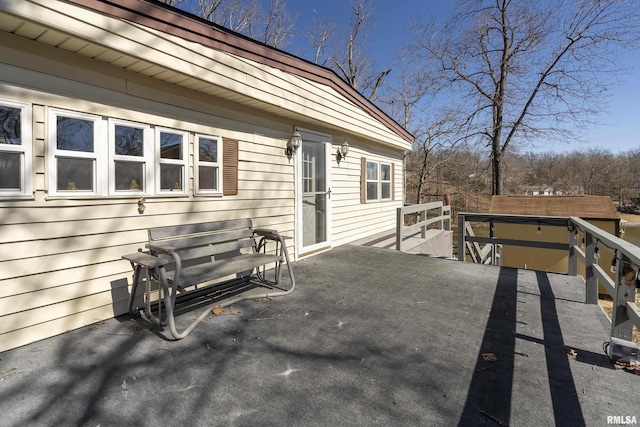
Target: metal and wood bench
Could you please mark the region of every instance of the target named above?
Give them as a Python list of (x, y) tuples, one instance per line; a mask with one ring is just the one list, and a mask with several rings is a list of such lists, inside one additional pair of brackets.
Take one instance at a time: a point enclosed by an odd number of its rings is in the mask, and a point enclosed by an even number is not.
[[(188, 335), (199, 322), (206, 318), (213, 306), (225, 307), (245, 299), (265, 298), (286, 295), (294, 290), (295, 282), (284, 238), (276, 230), (254, 229), (251, 219), (233, 220), (149, 228), (147, 250), (122, 256), (130, 261), (134, 270), (133, 284), (129, 302), (129, 312), (133, 317), (139, 312), (150, 321), (158, 325), (168, 324), (171, 335), (176, 339), (181, 339)], [(180, 333), (176, 328), (175, 317), (177, 310), (189, 310), (206, 306), (206, 310)], [(144, 281), (144, 307), (134, 307), (138, 285)], [(285, 264), (291, 281), (286, 288), (280, 285), (282, 268)]]

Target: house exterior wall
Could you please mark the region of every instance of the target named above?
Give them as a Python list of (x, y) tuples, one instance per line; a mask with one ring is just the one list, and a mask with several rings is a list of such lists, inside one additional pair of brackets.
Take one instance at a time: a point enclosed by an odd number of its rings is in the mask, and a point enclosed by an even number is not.
[[(147, 238), (146, 229), (155, 226), (246, 217), (252, 218), (256, 227), (275, 228), (284, 235), (294, 237), (288, 241), (290, 253), (295, 253), (296, 232), (295, 201), (295, 165), (284, 154), (286, 144), (299, 120), (256, 108), (152, 78), (0, 32), (0, 100), (27, 103), (31, 116), (32, 166), (27, 173), (32, 181), (33, 194), (22, 197), (0, 197), (0, 352), (125, 313), (132, 279), (131, 266), (120, 257), (143, 247)], [(52, 109), (100, 116), (101, 120), (117, 119), (186, 132), (189, 149), (187, 191), (179, 196), (145, 194), (145, 212), (138, 213), (139, 195), (52, 196), (50, 176), (54, 162), (49, 154), (55, 144), (50, 137)], [(331, 136), (334, 154), (343, 140), (348, 139), (353, 148), (348, 157), (339, 163), (332, 157), (333, 202), (332, 247), (394, 227), (396, 208), (402, 205), (403, 191), (402, 150), (382, 142), (387, 132), (366, 120), (360, 122), (359, 110), (341, 99), (341, 112), (312, 112), (302, 124)], [(198, 134), (238, 140), (238, 195), (194, 195), (195, 175), (195, 140)], [(394, 200), (360, 204), (361, 157), (394, 164)], [(341, 131), (323, 121), (324, 115), (340, 114), (352, 110), (351, 118), (358, 126), (343, 122)], [(323, 88), (313, 83), (315, 93), (321, 94)], [(339, 96), (327, 89), (332, 99)], [(262, 89), (267, 92), (274, 88), (268, 85)], [(99, 169), (96, 174), (107, 174), (106, 170)]]
[[(349, 155), (338, 164), (334, 155), (343, 140), (337, 139), (332, 148), (333, 156), (332, 160), (333, 168), (332, 175), (334, 192), (332, 196), (333, 218), (333, 245), (337, 246), (347, 243), (387, 230), (395, 230), (396, 222), (396, 210), (403, 206), (404, 194), (403, 161), (403, 153), (399, 150), (390, 149), (385, 147), (366, 145), (364, 141), (354, 141), (351, 145)], [(379, 200), (362, 203), (360, 195), (361, 167), (362, 157), (368, 161), (389, 163), (393, 165), (393, 195), (391, 200)]]

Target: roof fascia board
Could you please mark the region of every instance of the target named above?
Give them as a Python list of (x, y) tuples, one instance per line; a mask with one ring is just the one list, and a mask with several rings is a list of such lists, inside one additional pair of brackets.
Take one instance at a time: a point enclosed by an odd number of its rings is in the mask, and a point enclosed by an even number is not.
[(104, 0), (64, 0), (67, 2), (114, 17), (132, 22), (228, 53), (252, 60), (333, 88), (344, 97), (365, 111), (408, 143), (412, 143), (416, 138), (366, 98), (337, 76), (334, 71), (258, 42), (202, 19), (173, 8), (165, 7), (161, 4), (144, 0), (119, 0), (115, 2)]

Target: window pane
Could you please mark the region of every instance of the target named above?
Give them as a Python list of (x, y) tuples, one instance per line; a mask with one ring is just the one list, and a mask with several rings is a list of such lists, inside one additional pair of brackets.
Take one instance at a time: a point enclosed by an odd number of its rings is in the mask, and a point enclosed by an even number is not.
[(378, 167), (377, 163), (367, 162), (367, 180), (377, 180), (378, 178)]
[(77, 151), (82, 152), (94, 152), (94, 125), (93, 121), (57, 116), (57, 148), (61, 150)]
[[(0, 144), (21, 145), (21, 109), (7, 106), (0, 105)], [(0, 182), (0, 186), (4, 188)]]
[(183, 190), (182, 176), (183, 168), (181, 165), (176, 165), (160, 164), (161, 186), (161, 190), (179, 191)]
[(183, 152), (182, 148), (183, 140), (183, 136), (181, 135), (163, 132), (160, 132), (160, 140), (161, 158), (170, 159), (176, 159), (183, 160)]
[(199, 138), (199, 161), (203, 161), (217, 163), (217, 140), (210, 139), (204, 138)]
[(115, 162), (115, 189), (120, 191), (125, 190), (144, 191), (144, 181), (143, 177), (144, 169), (144, 163), (128, 162)]
[(391, 184), (387, 182), (388, 183), (382, 183), (381, 185), (382, 195), (382, 199), (390, 199), (391, 197)]
[(94, 159), (57, 158), (57, 190), (62, 191), (94, 191), (93, 185), (94, 163)]
[(377, 194), (378, 192), (377, 182), (368, 182), (367, 185), (367, 200), (377, 200), (378, 196)]
[(22, 153), (14, 153), (0, 152), (0, 189), (5, 190), (16, 190), (21, 191), (21, 178), (22, 174), (21, 167)]
[(143, 142), (143, 129), (120, 125), (115, 125), (115, 154), (119, 155), (136, 156), (141, 157), (144, 155)]
[(218, 190), (218, 181), (217, 174), (218, 167), (207, 167), (199, 166), (199, 190)]
[(391, 177), (391, 166), (387, 164), (382, 164), (381, 167), (381, 180), (384, 181), (390, 181)]

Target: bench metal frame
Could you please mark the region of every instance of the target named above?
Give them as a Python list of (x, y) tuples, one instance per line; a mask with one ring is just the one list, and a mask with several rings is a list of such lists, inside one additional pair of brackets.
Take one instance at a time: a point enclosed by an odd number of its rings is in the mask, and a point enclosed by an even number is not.
[[(295, 281), (284, 237), (274, 230), (253, 229), (251, 219), (233, 220), (152, 228), (148, 230), (149, 240), (146, 247), (150, 250), (124, 255), (123, 258), (129, 260), (134, 270), (133, 284), (129, 302), (129, 313), (135, 317), (138, 311), (151, 323), (162, 326), (167, 325), (172, 336), (178, 340), (187, 336), (195, 326), (207, 317), (214, 306), (225, 307), (243, 300), (289, 295), (295, 289)], [(200, 306), (206, 303), (207, 308), (180, 333), (175, 324), (176, 304), (199, 300), (196, 305)], [(144, 283), (144, 307), (134, 307), (138, 286), (142, 279)], [(284, 289), (280, 284), (283, 263), (287, 268), (291, 284)], [(272, 266), (274, 280), (267, 280), (267, 266)], [(156, 301), (152, 301), (152, 294), (157, 289), (160, 294)], [(164, 319), (162, 312), (163, 305), (165, 310)]]

